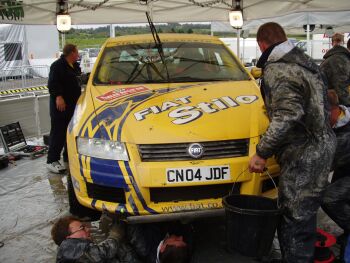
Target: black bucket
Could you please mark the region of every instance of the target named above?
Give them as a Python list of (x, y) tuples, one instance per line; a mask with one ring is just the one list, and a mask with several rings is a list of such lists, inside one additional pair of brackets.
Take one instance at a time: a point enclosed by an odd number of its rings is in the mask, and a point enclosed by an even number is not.
[(226, 216), (226, 244), (229, 252), (237, 251), (243, 255), (256, 258), (261, 258), (269, 254), (274, 237), (276, 229), (280, 219), (281, 212), (277, 207), (277, 201), (273, 199), (258, 196), (248, 195), (228, 195), (223, 198), (223, 204), (225, 208)]

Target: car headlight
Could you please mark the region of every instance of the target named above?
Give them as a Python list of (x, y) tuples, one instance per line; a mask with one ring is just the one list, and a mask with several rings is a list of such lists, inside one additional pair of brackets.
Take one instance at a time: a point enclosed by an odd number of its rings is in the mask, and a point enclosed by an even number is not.
[(103, 159), (118, 160), (128, 161), (129, 160), (125, 145), (125, 144), (117, 141), (113, 141), (101, 139), (90, 138), (86, 138), (78, 137), (77, 140), (77, 146), (79, 154)]

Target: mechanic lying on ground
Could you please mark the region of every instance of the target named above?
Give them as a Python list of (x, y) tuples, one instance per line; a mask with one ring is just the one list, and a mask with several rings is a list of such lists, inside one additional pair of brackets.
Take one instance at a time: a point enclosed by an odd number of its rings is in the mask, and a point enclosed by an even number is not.
[[(126, 239), (123, 241), (128, 242), (143, 262), (148, 263), (187, 263), (191, 262), (193, 243), (193, 227), (189, 224), (182, 224), (178, 222), (166, 222), (162, 223), (132, 224), (126, 225)], [(103, 232), (107, 233), (110, 226), (113, 225), (113, 218), (104, 212), (100, 220), (100, 227)]]
[(79, 219), (72, 216), (67, 216), (59, 219), (53, 226), (51, 231), (51, 235), (55, 243), (59, 246), (56, 261), (58, 263), (66, 263), (70, 262), (85, 263), (114, 263), (125, 262), (132, 263), (141, 262), (133, 250), (123, 239), (125, 233), (124, 228), (121, 224), (114, 223), (110, 229), (108, 238), (97, 245), (91, 240), (89, 227), (82, 223)]
[(98, 244), (93, 243), (90, 236), (90, 229), (76, 217), (68, 216), (60, 218), (53, 226), (51, 232), (52, 237), (55, 243), (59, 246), (56, 261), (58, 263), (74, 262), (95, 263), (113, 263), (126, 262), (131, 263), (135, 262), (164, 263), (189, 263), (191, 259), (192, 237), (192, 228), (188, 225), (183, 226), (174, 224), (169, 227), (165, 224), (128, 225), (127, 230), (127, 234), (125, 239), (125, 225), (121, 223), (117, 223), (107, 216), (101, 216), (100, 226), (103, 232), (109, 232), (107, 239)]
[(323, 209), (330, 218), (340, 227), (344, 230), (344, 234), (338, 237), (337, 241), (341, 247), (341, 253), (340, 258), (344, 259), (344, 252), (347, 241), (349, 239), (350, 225), (350, 212), (349, 208), (350, 198), (350, 109), (342, 105), (339, 105), (338, 96), (334, 90), (328, 90), (328, 99), (331, 109), (331, 125), (337, 137), (337, 146), (333, 166), (334, 171), (332, 181), (332, 183), (326, 188), (322, 206)]
[(142, 258), (145, 263), (187, 263), (191, 262), (193, 243), (193, 230), (191, 225), (171, 222), (165, 223), (142, 224), (134, 225), (128, 225), (127, 233), (128, 239), (130, 243), (137, 253)]

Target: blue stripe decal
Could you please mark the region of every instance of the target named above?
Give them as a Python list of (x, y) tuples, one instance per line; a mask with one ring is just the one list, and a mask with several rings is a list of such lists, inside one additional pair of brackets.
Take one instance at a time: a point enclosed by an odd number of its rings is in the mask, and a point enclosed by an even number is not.
[[(144, 99), (148, 97), (154, 95), (158, 95), (152, 97), (156, 97), (163, 94), (164, 93), (169, 92), (169, 93), (178, 89), (189, 88), (195, 86), (199, 85), (198, 84), (196, 85), (185, 85), (177, 87), (171, 88), (172, 89), (166, 88), (160, 89), (154, 92), (150, 91), (145, 94), (135, 96), (135, 100), (133, 99), (134, 97), (129, 97), (124, 100), (123, 104), (128, 102), (131, 101), (135, 102), (139, 101), (140, 97), (144, 96), (143, 100)], [(96, 118), (96, 111), (100, 110), (102, 108), (108, 108), (115, 105), (116, 104), (121, 103), (122, 98), (121, 100), (116, 100), (110, 103), (104, 104), (99, 107), (92, 112), (86, 119), (84, 123), (81, 127), (81, 129), (78, 134), (81, 136), (83, 132), (83, 129), (85, 128), (87, 129), (86, 125), (87, 123), (94, 114), (94, 118)], [(121, 105), (116, 105), (119, 106)]]
[(154, 95), (154, 93), (153, 92), (149, 92), (149, 93), (138, 95), (131, 98), (131, 100), (133, 103), (141, 101), (143, 101)]
[(83, 170), (82, 160), (83, 156), (82, 155), (78, 155), (79, 165), (80, 167), (79, 168), (80, 174), (84, 181), (86, 182), (86, 178), (84, 177)]
[(113, 125), (110, 130), (110, 132), (113, 138), (114, 128), (115, 130), (115, 125)]
[(128, 189), (128, 185), (126, 183), (122, 172), (119, 166), (119, 165), (118, 161), (114, 160), (109, 160), (92, 157), (91, 156), (90, 163), (90, 169), (91, 177), (93, 181), (93, 183), (100, 185), (111, 187)]
[(83, 132), (84, 128), (88, 129), (87, 128), (86, 126), (89, 121), (91, 122), (90, 119), (91, 119), (93, 115), (95, 119), (96, 115), (96, 111), (100, 109), (105, 107), (106, 108), (107, 108), (116, 104), (120, 103), (120, 100), (116, 100), (111, 103), (104, 104), (99, 107), (92, 112), (90, 114), (85, 120), (82, 126), (81, 127), (80, 131), (78, 133), (78, 137), (79, 135), (81, 136)]
[[(93, 137), (96, 138), (101, 138), (106, 140), (110, 140), (111, 139), (107, 131), (105, 126), (104, 125), (100, 125), (98, 130), (94, 135)], [(99, 134), (99, 136), (98, 137), (95, 135)]]
[[(142, 102), (144, 102), (152, 98), (153, 98), (157, 97), (164, 94), (165, 93), (170, 93), (174, 91), (190, 88), (195, 87), (209, 85), (208, 81), (203, 83), (191, 84), (181, 85), (177, 87), (169, 88), (165, 88), (147, 92), (146, 94), (139, 95), (132, 97), (122, 98), (114, 101), (110, 103), (104, 104), (99, 107), (92, 112), (86, 119), (84, 123), (81, 127), (81, 129), (78, 134), (79, 135), (81, 136), (85, 128), (87, 129), (86, 125), (87, 123), (94, 114), (96, 118), (96, 112), (100, 109), (104, 107), (108, 108), (114, 105), (119, 103), (124, 99), (125, 99), (123, 103), (125, 103), (129, 101), (137, 102), (141, 98), (139, 97), (143, 95), (145, 100)], [(132, 108), (132, 110), (137, 106), (141, 104), (140, 102), (139, 104)], [(146, 98), (150, 96), (150, 95), (154, 95), (150, 98)]]
[[(88, 167), (88, 157), (86, 156), (84, 156), (85, 166), (87, 170)], [(85, 182), (87, 182), (87, 180), (84, 176)]]
[(86, 129), (83, 137), (88, 138), (89, 138), (89, 130), (87, 127)]
[(157, 214), (158, 213), (154, 210), (148, 207), (137, 185), (131, 170), (128, 162), (124, 161), (125, 166), (129, 176), (131, 182), (140, 201), (144, 209), (150, 213), (155, 214)]
[(91, 205), (95, 210), (96, 208), (96, 204), (97, 200), (95, 199), (93, 199), (91, 203)]
[(134, 213), (134, 215), (139, 215), (139, 212), (132, 196), (133, 195), (129, 195), (128, 201), (132, 208)]
[(129, 102), (124, 102), (123, 104), (117, 105), (113, 107), (109, 107), (105, 109), (97, 115), (91, 120), (91, 124), (93, 128), (97, 126), (101, 121), (105, 121), (108, 124), (112, 123), (115, 120), (121, 117), (125, 110), (126, 110), (128, 103)]
[(120, 123), (118, 127), (117, 140), (118, 141), (120, 142), (121, 140), (121, 132), (123, 127), (126, 120), (126, 119), (133, 109), (131, 109), (125, 116)]

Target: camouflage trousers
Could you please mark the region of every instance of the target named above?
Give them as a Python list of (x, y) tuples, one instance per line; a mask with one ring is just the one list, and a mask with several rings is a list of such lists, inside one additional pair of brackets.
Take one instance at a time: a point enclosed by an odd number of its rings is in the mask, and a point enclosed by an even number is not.
[(298, 145), (289, 145), (280, 153), (278, 160), (281, 168), (281, 172), (279, 184), (279, 201), (283, 213), (281, 222), (278, 228), (278, 235), (280, 243), (283, 261), (287, 263), (309, 263), (313, 262), (314, 250), (314, 246), (316, 238), (316, 215), (321, 203), (324, 190), (327, 184), (327, 180), (334, 154), (336, 145), (335, 136), (331, 136), (321, 142), (308, 142)]

